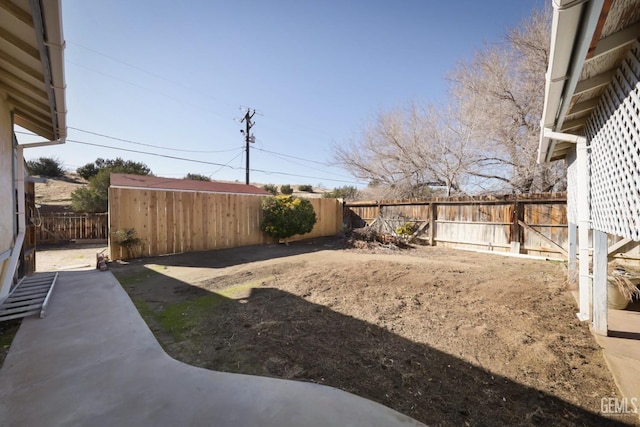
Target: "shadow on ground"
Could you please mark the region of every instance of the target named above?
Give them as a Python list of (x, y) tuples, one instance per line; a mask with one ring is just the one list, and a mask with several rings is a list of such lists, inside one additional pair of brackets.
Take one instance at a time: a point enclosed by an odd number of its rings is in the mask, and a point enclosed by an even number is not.
[[(413, 342), (380, 327), (334, 311), (325, 306), (312, 303), (298, 296), (273, 288), (257, 286), (235, 294), (210, 292), (148, 269), (146, 283), (150, 282), (179, 297), (178, 301), (168, 307), (162, 300), (142, 300), (137, 290), (136, 276), (121, 274), (118, 278), (167, 352), (174, 357), (187, 363), (214, 370), (306, 381), (333, 386), (383, 404), (429, 425), (524, 425), (595, 426), (622, 425), (623, 419), (606, 418), (551, 395), (494, 374), (429, 346)], [(221, 266), (264, 259), (269, 250), (233, 262), (208, 258), (201, 259), (208, 266)], [(305, 245), (299, 244), (275, 249), (277, 256), (288, 256), (292, 252), (305, 253)], [(592, 408), (599, 404), (594, 397), (583, 396), (584, 406)]]
[[(206, 251), (185, 253), (129, 260), (127, 264), (134, 265), (143, 263), (164, 266), (173, 266), (203, 268), (223, 268), (248, 263), (292, 256), (327, 250), (343, 249), (343, 241), (334, 237), (289, 242), (289, 245), (274, 243)], [(118, 267), (114, 266), (116, 272)]]

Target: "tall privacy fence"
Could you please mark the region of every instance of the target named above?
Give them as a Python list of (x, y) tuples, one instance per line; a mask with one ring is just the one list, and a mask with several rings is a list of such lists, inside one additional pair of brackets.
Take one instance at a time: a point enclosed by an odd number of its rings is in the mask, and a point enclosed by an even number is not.
[(412, 223), (420, 232), (419, 237), (427, 244), (459, 248), (511, 252), (533, 255), (560, 257), (566, 257), (568, 230), (566, 215), (566, 193), (542, 193), (534, 195), (466, 197), (376, 201), (363, 201), (346, 203), (344, 212), (345, 222), (352, 227), (359, 227), (376, 222), (376, 226), (391, 231), (408, 222)]
[[(124, 248), (114, 242), (113, 235), (119, 230), (134, 229), (140, 242), (134, 256), (155, 256), (176, 253), (228, 248), (266, 243), (272, 240), (259, 229), (261, 214), (261, 196), (196, 192), (168, 191), (111, 187), (109, 191), (109, 201), (110, 255), (112, 259), (121, 259), (129, 256)], [(338, 233), (342, 226), (342, 202), (336, 199), (309, 199), (313, 205), (318, 221), (310, 233), (296, 237), (302, 239), (334, 235)]]

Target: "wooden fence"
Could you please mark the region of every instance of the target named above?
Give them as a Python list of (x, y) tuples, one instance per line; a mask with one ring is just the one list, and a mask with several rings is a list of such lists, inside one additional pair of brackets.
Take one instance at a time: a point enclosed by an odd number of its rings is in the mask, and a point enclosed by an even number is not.
[(383, 201), (352, 202), (345, 204), (345, 222), (354, 227), (370, 225), (375, 221), (382, 223), (387, 230), (392, 232), (400, 225), (410, 222), (421, 228), (423, 239), (427, 244), (460, 248), (498, 251), (557, 257), (565, 257), (568, 234), (568, 227), (566, 217), (566, 193), (545, 193), (544, 194), (512, 196), (504, 197), (464, 197)]
[(38, 244), (59, 243), (75, 240), (100, 239), (108, 239), (108, 217), (107, 213), (97, 214), (59, 213), (61, 214), (49, 214), (41, 216), (34, 215), (30, 217), (31, 222), (34, 226), (35, 239)]
[[(153, 256), (176, 253), (227, 248), (266, 243), (272, 240), (259, 229), (261, 214), (261, 196), (194, 192), (186, 192), (120, 188), (109, 188), (109, 227), (112, 234), (118, 230), (133, 228), (142, 242), (137, 256)], [(318, 221), (310, 233), (296, 237), (300, 239), (334, 235), (340, 231), (342, 224), (342, 203), (336, 199), (310, 199), (316, 213)], [(121, 259), (127, 256), (124, 249), (110, 241), (110, 255), (112, 259)]]

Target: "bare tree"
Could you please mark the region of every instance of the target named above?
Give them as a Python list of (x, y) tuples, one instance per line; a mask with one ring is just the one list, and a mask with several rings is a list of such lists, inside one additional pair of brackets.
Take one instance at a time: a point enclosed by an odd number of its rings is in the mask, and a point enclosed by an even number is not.
[(545, 74), (549, 56), (549, 39), (551, 12), (549, 8), (542, 11), (536, 11), (524, 22), (505, 36), (503, 43), (484, 47), (476, 52), (470, 60), (461, 62), (452, 73), (448, 104), (444, 107), (410, 105), (380, 114), (363, 132), (359, 139), (343, 146), (334, 147), (334, 159), (357, 177), (377, 184), (377, 188), (399, 197), (416, 197), (430, 195), (434, 186), (447, 189), (445, 194), (486, 191), (508, 191), (521, 193), (558, 190), (566, 188), (564, 165), (558, 163), (537, 165), (537, 148), (544, 96)]
[(462, 62), (451, 75), (451, 101), (463, 126), (470, 126), (471, 140), (477, 154), (475, 167), (467, 171), (473, 176), (486, 179), (495, 188), (503, 188), (522, 193), (564, 189), (564, 171), (562, 165), (537, 165), (537, 151), (540, 122), (544, 98), (544, 79), (549, 56), (550, 8), (535, 12), (518, 27), (510, 31), (506, 36), (503, 44), (487, 46), (476, 52), (471, 60)]
[(469, 135), (467, 127), (462, 129), (450, 121), (450, 115), (441, 113), (433, 106), (421, 107), (414, 103), (405, 108), (379, 114), (365, 130), (359, 139), (348, 144), (334, 147), (334, 159), (358, 178), (369, 180), (386, 189), (395, 197), (424, 197), (433, 193), (433, 187), (445, 187), (447, 195), (461, 191), (464, 176), (471, 158), (468, 154), (466, 139)]

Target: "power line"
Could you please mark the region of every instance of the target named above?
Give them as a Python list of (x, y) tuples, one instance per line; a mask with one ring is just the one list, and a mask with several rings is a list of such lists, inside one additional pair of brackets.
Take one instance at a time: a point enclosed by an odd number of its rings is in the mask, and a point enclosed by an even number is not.
[(76, 63), (72, 61), (66, 60), (66, 64), (71, 64), (78, 67), (122, 82), (127, 84), (163, 97), (179, 102), (183, 104), (199, 110), (206, 111), (207, 113), (215, 115), (225, 120), (229, 120), (229, 118), (213, 111), (204, 108), (200, 106), (189, 102), (185, 100), (165, 93), (160, 92), (154, 89), (143, 86), (113, 75), (87, 67), (83, 65)]
[[(147, 74), (155, 78), (162, 80), (191, 91), (196, 92), (201, 96), (220, 102), (228, 106), (234, 105), (224, 100), (208, 95), (203, 95), (200, 90), (187, 86), (180, 82), (168, 78), (138, 66), (134, 65), (122, 60), (94, 49), (72, 41), (66, 40), (68, 44), (74, 45), (136, 70)], [(273, 121), (289, 126), (293, 125), (298, 127), (307, 129), (317, 133), (331, 137), (332, 135), (323, 130), (300, 124), (295, 122), (291, 123), (272, 118)], [(114, 78), (143, 89), (153, 91), (153, 90), (138, 85), (108, 74), (87, 67), (68, 60), (66, 61), (69, 63), (103, 75)], [(155, 92), (160, 94), (187, 104), (196, 107), (195, 105), (189, 103), (159, 92)], [(257, 111), (258, 116), (263, 114), (259, 111)], [(249, 107), (242, 106), (239, 108), (244, 109)]]
[[(167, 155), (123, 148), (100, 144), (86, 142), (82, 141), (67, 139), (66, 141), (68, 142), (85, 145), (100, 147), (115, 150), (130, 152), (171, 159), (197, 163), (225, 167), (235, 170), (239, 170), (243, 168), (229, 166), (225, 164), (218, 163)], [(257, 172), (269, 175), (279, 175), (321, 180), (335, 182), (354, 184), (361, 184), (361, 182), (333, 179), (331, 178), (301, 175), (283, 172), (260, 170), (262, 169), (250, 169), (251, 172)]]
[(272, 152), (261, 150), (270, 155), (281, 160), (291, 163), (295, 165), (318, 171), (335, 176), (336, 176), (349, 179), (351, 178), (343, 175), (334, 173), (326, 170), (310, 166), (301, 164), (293, 161)]
[(135, 153), (148, 155), (165, 158), (198, 163), (224, 167), (226, 165), (220, 164), (222, 163), (211, 162), (193, 159), (184, 158), (162, 154), (146, 152), (138, 150), (135, 150), (99, 144), (75, 140), (68, 139), (65, 141), (78, 144), (94, 146)]
[(254, 148), (259, 151), (262, 151), (267, 153), (274, 154), (299, 160), (317, 164), (324, 166), (331, 166), (326, 163), (321, 162), (313, 160), (306, 159), (281, 153), (259, 148)]
[(328, 178), (319, 177), (302, 175), (287, 173), (283, 172), (269, 171), (255, 169), (251, 169), (251, 171), (256, 172), (260, 172), (269, 175), (279, 175), (296, 177), (322, 180), (335, 182), (355, 184), (362, 184), (362, 182), (348, 181), (344, 180), (340, 180)]
[[(147, 74), (153, 77), (173, 84), (194, 92), (198, 92), (199, 95), (202, 95), (201, 91), (192, 87), (187, 86), (180, 82), (168, 78), (143, 68), (137, 66), (122, 60), (89, 47), (80, 44), (72, 41), (66, 40), (67, 43), (76, 46), (94, 53), (131, 68), (136, 70)], [(221, 99), (209, 96), (205, 96), (207, 97), (223, 103), (229, 106), (234, 105)]]
[(121, 138), (90, 131), (68, 126), (68, 128), (85, 133), (110, 139), (123, 142), (144, 146), (172, 151), (184, 152), (197, 153), (218, 153), (235, 151), (239, 148), (228, 149), (224, 150), (195, 150), (179, 149), (143, 143), (126, 139)]
[[(209, 177), (212, 177), (221, 170), (225, 167), (229, 167), (229, 164), (242, 155), (244, 151), (242, 150), (241, 152), (234, 157), (228, 162), (224, 165), (219, 168), (211, 174), (210, 173)], [(234, 168), (232, 169), (236, 169), (238, 168)]]

